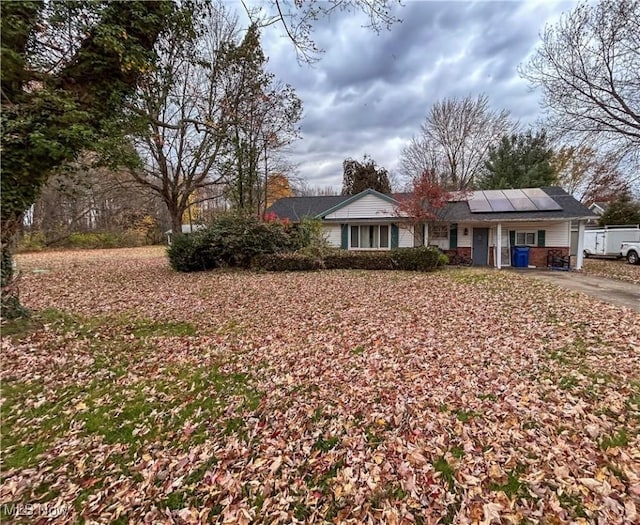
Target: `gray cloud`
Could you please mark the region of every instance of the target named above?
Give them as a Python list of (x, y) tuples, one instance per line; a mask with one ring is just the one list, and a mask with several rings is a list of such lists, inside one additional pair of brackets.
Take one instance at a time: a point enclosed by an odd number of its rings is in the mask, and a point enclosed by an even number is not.
[(365, 20), (358, 14), (340, 13), (316, 24), (315, 40), (325, 52), (320, 61), (312, 67), (298, 65), (291, 45), (274, 30), (265, 32), (262, 45), (270, 59), (270, 69), (281, 79), (293, 85), (304, 103), (305, 111), (301, 126), (303, 138), (292, 146), (292, 160), (299, 164), (300, 175), (312, 185), (342, 185), (342, 160), (348, 157), (359, 158), (366, 153), (392, 172), (397, 169), (400, 152), (419, 128), (432, 104), (446, 97), (487, 94), (494, 108), (509, 110), (513, 118), (525, 125), (534, 123), (539, 116), (539, 94), (531, 91), (518, 74), (517, 67), (526, 60), (535, 47), (545, 23), (553, 22), (560, 14), (574, 6), (575, 2), (539, 2), (533, 0), (521, 2), (410, 2), (396, 12), (403, 22), (378, 35), (363, 27)]

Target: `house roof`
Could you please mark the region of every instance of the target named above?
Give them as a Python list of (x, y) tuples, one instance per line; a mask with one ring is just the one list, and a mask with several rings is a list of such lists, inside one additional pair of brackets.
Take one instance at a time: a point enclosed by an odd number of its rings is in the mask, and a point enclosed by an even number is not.
[(587, 219), (597, 217), (594, 213), (561, 188), (557, 187), (543, 187), (542, 190), (558, 204), (561, 209), (525, 211), (472, 213), (466, 201), (450, 202), (438, 214), (440, 219), (445, 222), (487, 222), (510, 221), (536, 221), (578, 219)]
[(351, 198), (353, 196), (341, 196), (323, 196), (301, 197), (291, 197), (279, 199), (272, 206), (268, 208), (267, 213), (273, 213), (278, 217), (282, 219), (288, 219), (294, 222), (298, 222), (305, 217), (318, 217), (326, 211), (338, 205)]
[(373, 195), (384, 201), (395, 204), (397, 204), (397, 200), (395, 200), (392, 196), (381, 193), (373, 189), (369, 188), (355, 195), (344, 196), (347, 198), (332, 207), (323, 211), (317, 215), (326, 216), (338, 210), (363, 197), (367, 195)]
[[(465, 200), (451, 200), (439, 213), (439, 219), (445, 222), (491, 222), (506, 221), (587, 219), (597, 217), (594, 213), (561, 188), (557, 187), (540, 188), (562, 209), (545, 210), (473, 213), (469, 207), (468, 200), (475, 192), (470, 193)], [(373, 194), (388, 202), (397, 202), (404, 194), (384, 195), (370, 189), (353, 196), (335, 196), (293, 197), (280, 199), (266, 211), (272, 212), (282, 219), (286, 218), (294, 222), (298, 222), (304, 217), (322, 217), (349, 204), (367, 194)]]
[(589, 207), (589, 209), (598, 215), (602, 214), (607, 210), (609, 206), (609, 202), (593, 202)]

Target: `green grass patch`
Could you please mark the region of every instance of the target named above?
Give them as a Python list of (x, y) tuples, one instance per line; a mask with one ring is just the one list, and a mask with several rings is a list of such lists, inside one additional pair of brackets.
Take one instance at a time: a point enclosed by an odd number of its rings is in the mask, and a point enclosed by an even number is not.
[(444, 456), (442, 456), (432, 463), (435, 470), (441, 474), (441, 477), (445, 482), (451, 492), (455, 488), (455, 482), (454, 471), (452, 467), (448, 462)]
[(631, 392), (625, 404), (626, 408), (631, 416), (636, 418), (640, 418), (640, 382), (632, 381), (630, 387), (631, 385)]
[(573, 495), (566, 492), (561, 493), (563, 494), (558, 494), (558, 499), (561, 506), (566, 510), (572, 513), (574, 517), (588, 518), (583, 504), (579, 497)]
[(130, 333), (136, 337), (140, 338), (149, 337), (174, 337), (195, 336), (197, 331), (195, 327), (191, 324), (186, 322), (170, 322), (162, 323), (145, 321), (135, 322)]
[(497, 398), (494, 394), (490, 393), (482, 394), (482, 393), (477, 395), (480, 400), (484, 400), (495, 401), (497, 400)]
[(375, 490), (369, 499), (372, 508), (379, 509), (383, 509), (384, 503), (402, 501), (409, 495), (398, 483), (392, 483), (384, 486), (384, 488)]
[(460, 446), (454, 446), (450, 451), (451, 454), (454, 458), (459, 459), (463, 458), (465, 454), (464, 449)]
[[(85, 337), (96, 334), (102, 328), (108, 328), (110, 332), (120, 333), (124, 335), (132, 335), (137, 338), (154, 337), (174, 337), (195, 336), (197, 332), (195, 326), (187, 322), (178, 322), (174, 321), (160, 322), (148, 320), (134, 320), (123, 314), (116, 316), (99, 316), (90, 318), (74, 315), (55, 309), (46, 309), (33, 314), (30, 318), (17, 319), (6, 324), (7, 336), (12, 333), (24, 336), (46, 325), (63, 333), (72, 333), (78, 336)], [(3, 324), (3, 335), (6, 328)]]
[(310, 507), (299, 502), (295, 502), (297, 503), (292, 504), (292, 508), (293, 514), (296, 519), (300, 521), (304, 521), (312, 515), (313, 509)]
[[(57, 439), (62, 439), (72, 423), (77, 427), (80, 423), (84, 436), (100, 435), (106, 443), (128, 445), (131, 456), (143, 444), (181, 432), (188, 422), (192, 432), (184, 438), (183, 446), (203, 442), (210, 432), (240, 433), (244, 427), (244, 413), (256, 411), (264, 395), (249, 385), (249, 377), (244, 374), (223, 374), (215, 367), (194, 369), (186, 365), (167, 370), (165, 380), (141, 380), (123, 388), (96, 380), (87, 385), (67, 387), (45, 393), (43, 384), (6, 381), (3, 387), (3, 469), (31, 467), (36, 464), (40, 455)], [(239, 398), (239, 414), (223, 416), (230, 397)], [(41, 396), (46, 400), (34, 407), (32, 402)]]
[(2, 461), (2, 470), (5, 471), (7, 470), (25, 468), (34, 465), (39, 455), (45, 452), (47, 448), (47, 443), (41, 442), (37, 443), (31, 443), (16, 445), (9, 448), (3, 443), (4, 451)]
[(460, 422), (465, 423), (476, 417), (480, 415), (479, 413), (474, 411), (460, 410), (456, 410), (452, 412)]
[(559, 387), (565, 390), (569, 390), (574, 388), (578, 383), (578, 379), (574, 376), (564, 376), (560, 379), (559, 386)]
[(606, 436), (600, 441), (599, 446), (602, 450), (606, 450), (611, 448), (622, 447), (629, 445), (629, 438), (627, 433), (625, 429), (619, 429), (616, 433)]
[(331, 465), (327, 471), (315, 476), (311, 473), (306, 474), (304, 477), (306, 485), (310, 488), (315, 488), (324, 494), (329, 494), (331, 491), (331, 482), (337, 475), (339, 470), (345, 466), (344, 460), (340, 459)]
[(37, 319), (32, 316), (25, 316), (12, 319), (3, 319), (1, 326), (2, 337), (9, 338), (15, 341), (20, 341), (38, 329), (42, 327), (42, 323)]
[(530, 498), (531, 494), (526, 484), (521, 481), (519, 476), (525, 470), (521, 465), (508, 474), (506, 482), (502, 484), (492, 482), (489, 486), (490, 490), (504, 492), (510, 499), (517, 498)]
[(358, 346), (351, 350), (351, 353), (355, 355), (360, 355), (364, 353), (365, 349), (363, 346)]
[(336, 436), (331, 436), (327, 438), (319, 437), (313, 445), (311, 450), (319, 450), (326, 453), (335, 448), (340, 442), (340, 438)]
[(380, 446), (384, 442), (384, 437), (374, 428), (368, 425), (365, 429), (365, 438), (366, 442), (369, 447), (374, 449)]

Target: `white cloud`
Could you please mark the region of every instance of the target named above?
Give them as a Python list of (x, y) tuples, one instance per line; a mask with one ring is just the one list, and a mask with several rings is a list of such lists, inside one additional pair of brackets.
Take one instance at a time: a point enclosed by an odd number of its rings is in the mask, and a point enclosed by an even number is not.
[(534, 123), (539, 116), (539, 94), (531, 91), (518, 74), (517, 67), (530, 56), (546, 23), (554, 23), (561, 13), (573, 7), (576, 2), (536, 1), (522, 2), (409, 2), (396, 13), (405, 21), (378, 35), (362, 26), (366, 20), (359, 14), (339, 13), (329, 19), (318, 21), (314, 37), (319, 46), (326, 50), (320, 61), (312, 67), (298, 65), (292, 45), (281, 37), (282, 30), (276, 26), (263, 31), (263, 47), (270, 58), (269, 67), (280, 79), (293, 85), (304, 104), (305, 111), (301, 126), (303, 138), (292, 146), (291, 159), (299, 165), (299, 174), (312, 185), (341, 185), (343, 160), (348, 157), (359, 158), (366, 152), (380, 165), (396, 172), (401, 150), (418, 130), (431, 105), (444, 97), (487, 94), (494, 109), (506, 109), (524, 125)]

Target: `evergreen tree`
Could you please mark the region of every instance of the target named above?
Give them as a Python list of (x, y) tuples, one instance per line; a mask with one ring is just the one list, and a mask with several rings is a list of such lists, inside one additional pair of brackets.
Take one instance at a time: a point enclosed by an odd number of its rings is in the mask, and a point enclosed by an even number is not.
[(346, 159), (343, 163), (343, 182), (342, 195), (355, 195), (367, 189), (373, 189), (381, 193), (388, 194), (392, 192), (387, 170), (382, 167), (378, 168), (374, 160), (365, 155), (362, 163), (353, 159)]
[(498, 189), (539, 187), (556, 185), (558, 181), (557, 174), (552, 164), (554, 153), (547, 140), (546, 133), (542, 131), (535, 134), (530, 131), (503, 137), (498, 146), (490, 148), (489, 157), (485, 164), (485, 170), (478, 182), (478, 186), (482, 189)]
[(604, 214), (600, 217), (599, 222), (601, 226), (610, 225), (629, 225), (640, 224), (640, 201), (634, 201), (629, 193), (625, 193), (617, 200), (610, 203)]
[(226, 51), (228, 73), (223, 90), (223, 105), (227, 118), (226, 152), (221, 169), (227, 180), (227, 194), (235, 208), (251, 213), (260, 212), (266, 202), (266, 191), (271, 153), (287, 145), (299, 135), (297, 125), (302, 113), (302, 103), (291, 86), (278, 82), (273, 74), (266, 71), (267, 60), (261, 47), (258, 27), (254, 24), (250, 26), (239, 46), (231, 42)]

